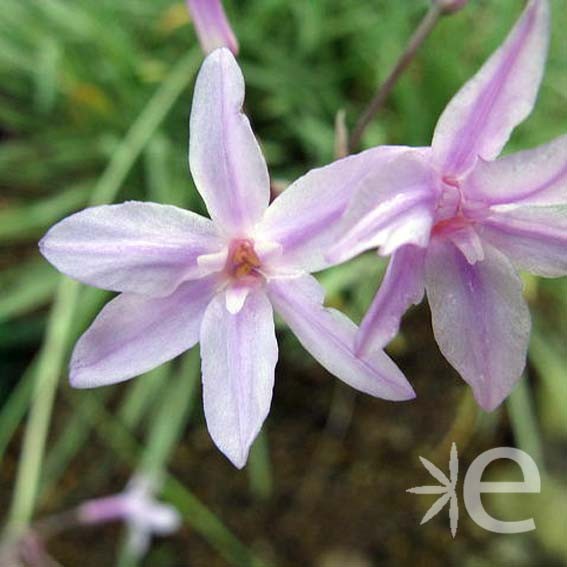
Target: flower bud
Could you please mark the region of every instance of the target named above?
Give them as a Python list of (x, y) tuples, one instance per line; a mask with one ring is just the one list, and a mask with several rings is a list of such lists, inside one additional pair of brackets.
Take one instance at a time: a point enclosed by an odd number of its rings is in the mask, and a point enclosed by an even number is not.
[(187, 0), (187, 5), (192, 19), (194, 23), (197, 35), (203, 51), (207, 54), (219, 47), (227, 47), (236, 55), (239, 49), (238, 42), (227, 18), (220, 0)]

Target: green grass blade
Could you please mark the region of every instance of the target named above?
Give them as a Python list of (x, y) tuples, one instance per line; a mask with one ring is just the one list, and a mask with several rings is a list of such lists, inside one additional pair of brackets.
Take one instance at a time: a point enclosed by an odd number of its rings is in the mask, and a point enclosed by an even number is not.
[(7, 320), (33, 310), (42, 306), (52, 298), (59, 282), (59, 277), (56, 271), (46, 263), (42, 261), (38, 262), (34, 260), (12, 269), (4, 271), (0, 276), (0, 323)]
[(266, 432), (262, 430), (255, 441), (251, 449), (247, 470), (249, 477), (250, 488), (253, 495), (260, 500), (268, 500), (272, 494), (273, 488), (273, 480), (272, 469), (269, 452), (268, 436)]
[(79, 284), (67, 279), (62, 279), (58, 291), (57, 297), (50, 315), (45, 341), (40, 352), (35, 377), (33, 396), (30, 413), (25, 431), (22, 450), (9, 518), (8, 529), (14, 531), (25, 529), (31, 519), (37, 495), (46, 441), (56, 389), (67, 345), (67, 339), (73, 315), (73, 308), (69, 309), (69, 305), (74, 306), (79, 292)]
[[(26, 431), (7, 528), (14, 531), (25, 528), (29, 523), (33, 514), (48, 430), (56, 388), (65, 357), (67, 340), (74, 311), (77, 306), (78, 284), (64, 279), (60, 285), (51, 314), (45, 341), (40, 354), (34, 398)], [(130, 169), (151, 137), (174, 103), (193, 77), (200, 59), (200, 52), (195, 50), (190, 52), (175, 65), (170, 74), (158, 89), (129, 131), (94, 189), (90, 202), (94, 205), (113, 201)]]
[[(211, 544), (228, 563), (237, 567), (269, 567), (268, 563), (261, 560), (252, 553), (245, 545), (241, 543), (213, 512), (208, 509), (191, 491), (174, 477), (168, 473), (164, 476), (163, 497), (176, 506), (185, 521), (190, 525)], [(115, 457), (133, 467), (138, 463), (141, 455), (141, 448), (131, 433), (102, 406), (94, 399), (90, 398), (81, 402), (90, 404), (92, 411), (87, 412), (84, 417), (92, 420), (91, 425), (103, 443), (113, 450)]]

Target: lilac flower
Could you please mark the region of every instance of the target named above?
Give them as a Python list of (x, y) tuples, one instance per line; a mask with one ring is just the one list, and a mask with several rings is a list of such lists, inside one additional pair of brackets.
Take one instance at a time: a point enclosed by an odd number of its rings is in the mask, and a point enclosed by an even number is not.
[(379, 246), (381, 254), (394, 253), (383, 283), (361, 326), (357, 341), (357, 351), (367, 352), (370, 347), (382, 348), (397, 332), (401, 315), (411, 304), (420, 302), (426, 289), (431, 309), (434, 334), (443, 354), (473, 389), (477, 401), (485, 410), (493, 410), (508, 395), (524, 369), (531, 320), (515, 267), (552, 278), (567, 273), (567, 135), (538, 148), (496, 159), (515, 126), (531, 112), (542, 76), (549, 38), (549, 6), (546, 0), (532, 0), (505, 42), (447, 106), (436, 127), (431, 148), (414, 148), (364, 179), (344, 217), (345, 235), (329, 254), (335, 262)]
[(187, 5), (192, 18), (199, 41), (204, 52), (207, 54), (220, 47), (225, 47), (231, 50), (235, 55), (238, 54), (239, 48), (238, 42), (227, 18), (221, 2), (221, 0), (187, 0)]
[(245, 464), (249, 449), (270, 409), (277, 352), (272, 305), (306, 348), (326, 369), (360, 391), (391, 400), (407, 400), (415, 395), (400, 371), (382, 350), (360, 360), (354, 353), (355, 324), (339, 313), (323, 306), (324, 291), (309, 273), (326, 267), (324, 255), (351, 194), (350, 189), (369, 168), (381, 166), (407, 150), (394, 146), (342, 160), (301, 177), (268, 207), (270, 187), (267, 166), (246, 117), (241, 112), (244, 95), (243, 77), (230, 51), (221, 48), (206, 58), (197, 80), (190, 124), (190, 167), (196, 184), (213, 220), (170, 206), (136, 202), (90, 208), (65, 219), (51, 229), (40, 244), (43, 255), (61, 271), (87, 284), (123, 293), (108, 304), (75, 346), (69, 375), (73, 386), (83, 388), (119, 382), (147, 371), (185, 351), (200, 341), (201, 349), (205, 417), (214, 442), (238, 468)]
[(177, 511), (173, 506), (164, 504), (154, 500), (153, 495), (156, 486), (146, 477), (138, 476), (131, 480), (124, 493), (87, 501), (79, 507), (77, 513), (79, 521), (84, 524), (97, 524), (115, 521), (124, 521), (128, 527), (128, 544), (129, 550), (135, 557), (140, 557), (146, 553), (149, 547), (152, 534), (167, 535), (174, 533), (180, 527), (181, 519)]

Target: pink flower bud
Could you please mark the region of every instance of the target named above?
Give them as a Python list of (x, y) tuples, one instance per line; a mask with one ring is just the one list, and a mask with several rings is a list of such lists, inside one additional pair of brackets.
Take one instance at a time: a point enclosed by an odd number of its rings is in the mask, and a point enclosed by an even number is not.
[(207, 54), (219, 47), (227, 47), (236, 55), (239, 49), (238, 42), (227, 18), (220, 0), (187, 0), (187, 4), (203, 51)]

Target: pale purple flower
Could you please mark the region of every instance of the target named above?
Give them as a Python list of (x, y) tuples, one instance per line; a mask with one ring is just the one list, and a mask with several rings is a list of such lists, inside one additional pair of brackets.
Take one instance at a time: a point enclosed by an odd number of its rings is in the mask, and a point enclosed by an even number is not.
[(238, 54), (239, 48), (238, 42), (225, 13), (221, 0), (186, 0), (189, 11), (192, 18), (199, 41), (204, 52), (207, 54), (221, 47), (225, 47), (231, 50), (235, 55)]
[(478, 403), (486, 410), (493, 410), (507, 396), (522, 373), (525, 363), (530, 327), (529, 311), (522, 294), (522, 284), (515, 267), (549, 278), (567, 274), (567, 135), (538, 148), (496, 159), (514, 129), (532, 110), (542, 77), (549, 38), (549, 6), (546, 0), (531, 0), (506, 41), (450, 102), (437, 124), (431, 148), (415, 148), (365, 178), (344, 217), (344, 236), (329, 254), (332, 261), (344, 260), (368, 249), (378, 247), (381, 254), (393, 254), (385, 279), (361, 326), (356, 348), (365, 353), (371, 347), (382, 348), (397, 332), (402, 314), (411, 304), (420, 302), (426, 289), (429, 301), (435, 337), (444, 355), (473, 389)]
[(149, 547), (152, 535), (169, 535), (178, 530), (181, 524), (181, 519), (179, 514), (173, 506), (154, 500), (155, 484), (144, 476), (138, 476), (133, 478), (123, 493), (106, 497), (90, 500), (78, 507), (77, 514), (79, 522), (89, 525), (120, 521), (124, 522), (128, 529), (128, 539), (127, 543), (130, 553), (139, 558), (146, 553)]
[(196, 184), (213, 220), (170, 206), (136, 202), (90, 208), (67, 218), (51, 229), (40, 244), (43, 255), (63, 272), (87, 284), (123, 293), (108, 304), (76, 345), (71, 362), (70, 378), (73, 386), (84, 388), (119, 382), (141, 374), (184, 352), (200, 341), (202, 364), (204, 407), (208, 428), (215, 443), (238, 468), (245, 464), (250, 447), (270, 408), (278, 350), (273, 322), (273, 308), (280, 314), (306, 349), (330, 372), (365, 393), (391, 400), (405, 400), (414, 397), (412, 388), (390, 358), (382, 350), (360, 359), (354, 353), (355, 325), (345, 316), (323, 306), (324, 291), (309, 273), (328, 266), (324, 257), (351, 194), (351, 189), (369, 168), (379, 167), (407, 150), (393, 146), (342, 160), (301, 177), (269, 206), (270, 184), (266, 164), (246, 116), (241, 112), (244, 96), (244, 80), (233, 55), (226, 49), (216, 50), (205, 60), (196, 83), (190, 126), (190, 167)]

